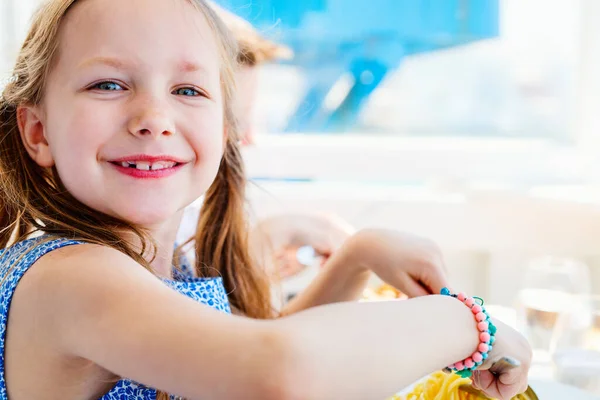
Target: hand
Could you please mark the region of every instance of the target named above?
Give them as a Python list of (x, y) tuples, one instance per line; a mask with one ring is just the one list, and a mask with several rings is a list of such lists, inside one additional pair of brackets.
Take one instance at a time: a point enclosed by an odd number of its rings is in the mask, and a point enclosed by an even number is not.
[[(502, 400), (508, 400), (519, 394), (524, 392), (527, 388), (527, 379), (532, 357), (532, 351), (528, 342), (520, 333), (506, 325), (494, 319), (494, 323), (497, 327), (496, 340), (487, 360), (478, 370), (474, 371), (473, 378), (473, 386), (483, 391), (490, 397)], [(510, 357), (520, 361), (520, 366), (508, 369), (499, 369), (495, 368), (495, 363), (503, 357)]]
[(257, 224), (251, 236), (254, 249), (262, 252), (265, 259), (274, 261), (274, 267), (276, 275), (283, 278), (298, 272), (304, 268), (297, 258), (297, 251), (299, 247), (310, 246), (315, 250), (315, 255), (323, 264), (354, 232), (354, 228), (339, 218), (331, 215), (321, 214), (285, 214), (264, 219)]
[(430, 294), (439, 294), (442, 288), (448, 286), (445, 266), (441, 252), (435, 243), (427, 239), (408, 234), (390, 230), (376, 229), (363, 230), (357, 234), (359, 241), (357, 256), (361, 259), (365, 267), (371, 270), (385, 282), (395, 287), (410, 297), (415, 297)]

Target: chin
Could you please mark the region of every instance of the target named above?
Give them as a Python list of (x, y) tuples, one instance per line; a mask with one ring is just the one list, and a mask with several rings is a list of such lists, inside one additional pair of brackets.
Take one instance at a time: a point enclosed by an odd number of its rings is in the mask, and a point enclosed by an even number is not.
[(176, 207), (175, 205), (161, 203), (163, 204), (128, 204), (121, 207), (113, 207), (110, 214), (120, 219), (139, 226), (148, 228), (162, 225), (171, 221), (177, 216), (178, 216), (180, 207)]
[(174, 221), (178, 223), (184, 209), (193, 199), (192, 194), (164, 190), (152, 192), (148, 191), (141, 193), (140, 191), (119, 189), (121, 190), (108, 190), (100, 195), (91, 191), (79, 196), (74, 195), (80, 202), (93, 209), (116, 218), (138, 226), (153, 229)]

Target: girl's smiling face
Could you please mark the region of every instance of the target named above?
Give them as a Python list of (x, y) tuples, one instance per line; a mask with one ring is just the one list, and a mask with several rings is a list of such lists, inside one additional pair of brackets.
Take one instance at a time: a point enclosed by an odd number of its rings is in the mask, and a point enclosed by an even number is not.
[(203, 15), (187, 0), (86, 0), (77, 3), (67, 16), (61, 28), (58, 52), (48, 78), (43, 102), (40, 106), (19, 108), (19, 119), (22, 136), (30, 155), (43, 167), (55, 166), (66, 189), (81, 202), (92, 208), (115, 217), (144, 226), (166, 222), (206, 191), (215, 178), (223, 152), (225, 136), (220, 72), (221, 66), (220, 54), (214, 34)]

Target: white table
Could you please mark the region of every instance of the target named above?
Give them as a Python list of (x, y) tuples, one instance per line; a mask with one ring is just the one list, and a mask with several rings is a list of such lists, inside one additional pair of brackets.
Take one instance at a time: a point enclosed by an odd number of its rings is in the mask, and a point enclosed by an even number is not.
[(576, 388), (550, 381), (542, 380), (530, 380), (530, 385), (538, 396), (540, 400), (584, 400), (598, 400), (600, 397)]

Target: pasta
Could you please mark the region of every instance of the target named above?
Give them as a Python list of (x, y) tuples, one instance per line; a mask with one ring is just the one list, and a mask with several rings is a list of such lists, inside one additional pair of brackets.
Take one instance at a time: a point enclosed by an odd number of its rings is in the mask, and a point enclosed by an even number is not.
[(363, 301), (380, 301), (385, 300), (404, 299), (408, 297), (402, 293), (391, 285), (384, 283), (376, 287), (369, 287), (364, 290), (363, 295)]
[[(415, 386), (411, 392), (405, 395), (395, 395), (388, 400), (475, 400), (479, 397), (473, 394), (458, 390), (459, 386), (463, 384), (470, 384), (471, 380), (467, 378), (462, 378), (456, 374), (448, 374), (440, 371), (433, 374)], [(514, 396), (512, 400), (530, 400), (529, 396), (525, 394)]]

